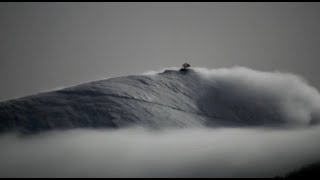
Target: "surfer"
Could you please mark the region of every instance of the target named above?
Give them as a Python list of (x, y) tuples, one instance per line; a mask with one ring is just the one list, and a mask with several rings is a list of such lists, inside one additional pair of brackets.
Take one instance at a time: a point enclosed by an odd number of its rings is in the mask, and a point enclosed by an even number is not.
[(191, 68), (190, 64), (186, 63), (185, 63), (181, 66), (183, 67), (179, 70), (182, 71), (187, 71), (190, 66)]

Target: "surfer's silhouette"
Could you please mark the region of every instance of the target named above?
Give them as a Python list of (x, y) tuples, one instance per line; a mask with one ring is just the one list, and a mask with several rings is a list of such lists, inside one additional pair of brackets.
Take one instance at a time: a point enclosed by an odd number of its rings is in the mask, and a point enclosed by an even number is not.
[(190, 66), (191, 68), (190, 64), (186, 63), (185, 63), (181, 66), (183, 67), (179, 70), (182, 71), (187, 71)]

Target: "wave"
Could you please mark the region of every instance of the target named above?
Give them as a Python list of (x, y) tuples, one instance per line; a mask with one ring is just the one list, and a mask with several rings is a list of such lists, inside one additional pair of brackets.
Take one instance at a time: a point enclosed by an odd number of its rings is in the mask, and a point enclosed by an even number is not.
[(121, 128), (131, 126), (138, 126), (158, 128), (215, 127), (277, 127), (281, 128), (306, 127), (318, 124), (320, 117), (320, 95), (317, 89), (308, 84), (304, 79), (294, 74), (277, 72), (264, 72), (242, 67), (211, 69), (201, 68), (191, 68), (187, 71), (180, 71), (176, 68), (171, 68), (159, 73), (151, 72), (141, 75), (114, 78), (87, 83), (76, 86), (8, 101), (0, 103), (0, 131), (5, 132), (14, 130), (24, 132), (34, 132), (58, 129), (89, 128)]

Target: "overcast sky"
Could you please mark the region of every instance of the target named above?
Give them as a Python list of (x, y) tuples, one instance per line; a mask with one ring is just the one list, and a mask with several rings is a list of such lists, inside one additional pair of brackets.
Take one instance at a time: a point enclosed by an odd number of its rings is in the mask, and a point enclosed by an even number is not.
[(179, 66), (187, 59), (192, 66), (212, 68), (229, 67), (238, 65), (266, 71), (278, 70), (295, 73), (304, 77), (313, 85), (320, 89), (319, 65), (320, 61), (320, 3), (172, 3), (124, 3), (0, 3), (0, 101), (45, 91), (60, 87), (70, 86), (99, 79), (142, 73), (149, 70), (156, 70), (166, 67)]

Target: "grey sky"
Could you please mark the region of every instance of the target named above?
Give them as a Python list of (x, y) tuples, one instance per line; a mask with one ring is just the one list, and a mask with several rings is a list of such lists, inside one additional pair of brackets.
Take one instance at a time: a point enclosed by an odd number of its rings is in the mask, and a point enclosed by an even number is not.
[(99, 79), (140, 73), (150, 70), (155, 70), (166, 67), (180, 66), (187, 58), (191, 65), (210, 68), (229, 67), (238, 65), (266, 71), (279, 70), (295, 73), (303, 76), (313, 85), (320, 89), (319, 63), (320, 57), (320, 3), (124, 3), (0, 3), (0, 101), (32, 94), (58, 87), (69, 86)]

